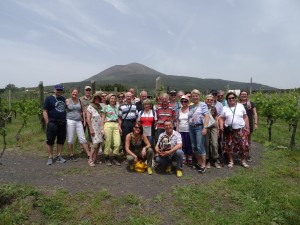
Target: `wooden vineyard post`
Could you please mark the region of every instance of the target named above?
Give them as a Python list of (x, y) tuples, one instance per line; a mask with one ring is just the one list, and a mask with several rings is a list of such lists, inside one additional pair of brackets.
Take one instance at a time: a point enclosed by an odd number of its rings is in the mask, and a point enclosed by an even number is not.
[[(290, 143), (290, 147), (293, 148), (295, 147), (295, 139), (297, 130), (298, 120), (299, 119), (297, 116), (293, 122), (292, 127), (293, 127), (291, 140)], [(298, 96), (298, 103), (297, 110), (300, 111), (300, 96)]]
[(93, 95), (96, 91), (96, 83), (93, 79), (91, 82), (92, 93)]
[(41, 80), (38, 87), (39, 89), (40, 101), (40, 105), (41, 113), (39, 114), (39, 118), (41, 122), (41, 130), (44, 131), (46, 130), (46, 126), (45, 121), (43, 116), (43, 112), (44, 98), (44, 88), (43, 83)]

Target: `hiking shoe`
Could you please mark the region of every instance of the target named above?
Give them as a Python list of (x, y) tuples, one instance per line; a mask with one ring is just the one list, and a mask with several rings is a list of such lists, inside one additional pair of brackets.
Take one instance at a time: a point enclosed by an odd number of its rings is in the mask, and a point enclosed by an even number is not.
[(134, 170), (135, 166), (136, 165), (132, 164), (130, 166), (130, 170)]
[(47, 163), (47, 165), (52, 165), (53, 163), (53, 158), (51, 157), (52, 158), (48, 158)]
[(61, 163), (65, 163), (66, 161), (62, 156), (58, 156), (56, 161)]
[(78, 160), (78, 159), (74, 157), (74, 155), (73, 155), (71, 156), (70, 156), (69, 160), (75, 162), (79, 161)]
[(152, 169), (153, 168), (149, 167), (148, 166), (147, 171), (149, 175), (152, 175)]
[(106, 160), (106, 165), (108, 166), (112, 166), (112, 164), (110, 160)]
[(168, 166), (165, 170), (166, 173), (171, 173), (172, 169), (171, 166)]
[(178, 178), (182, 177), (182, 171), (181, 170), (177, 170), (177, 176)]
[(215, 161), (214, 166), (218, 169), (220, 169), (222, 167), (216, 162)]
[(198, 171), (198, 172), (202, 174), (206, 173), (206, 167), (200, 167)]
[(211, 167), (211, 163), (209, 162), (207, 162), (206, 167), (208, 169), (212, 168)]

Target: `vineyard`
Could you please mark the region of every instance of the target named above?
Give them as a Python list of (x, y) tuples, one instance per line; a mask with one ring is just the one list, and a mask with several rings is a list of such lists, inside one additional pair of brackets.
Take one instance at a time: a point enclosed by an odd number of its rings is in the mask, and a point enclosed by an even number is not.
[[(288, 147), (294, 148), (296, 143), (296, 137), (298, 122), (300, 115), (300, 108), (299, 91), (289, 91), (282, 93), (269, 93), (257, 92), (252, 95), (250, 100), (255, 103), (260, 120), (260, 125), (266, 125), (268, 134), (267, 140), (272, 143), (272, 134), (277, 131), (273, 129), (273, 126), (276, 121), (283, 121), (286, 125), (287, 131), (291, 132)], [(39, 97), (38, 91), (27, 91), (21, 90), (17, 91), (15, 90), (11, 98), (11, 103), (8, 102), (8, 93), (6, 92), (2, 93), (0, 97), (1, 99), (0, 103), (1, 123), (1, 130), (2, 136), (5, 135), (5, 123), (11, 123), (14, 117), (22, 117), (22, 123), (15, 124), (18, 126), (18, 130), (14, 137), (18, 140), (20, 138), (22, 130), (26, 125), (30, 117), (37, 116), (39, 119), (41, 127), (41, 132), (43, 132), (45, 128), (45, 124), (43, 124), (42, 111), (42, 105), (44, 97), (43, 95)]]
[(295, 147), (295, 141), (297, 129), (298, 121), (300, 117), (300, 100), (299, 93), (295, 91), (289, 91), (291, 92), (279, 93), (271, 93), (273, 94), (259, 92), (252, 95), (251, 99), (256, 105), (259, 117), (266, 118), (267, 122), (268, 132), (268, 141), (271, 142), (272, 140), (272, 132), (273, 132), (272, 128), (274, 123), (278, 120), (282, 120), (286, 122), (286, 125), (292, 133), (289, 146), (291, 148)]

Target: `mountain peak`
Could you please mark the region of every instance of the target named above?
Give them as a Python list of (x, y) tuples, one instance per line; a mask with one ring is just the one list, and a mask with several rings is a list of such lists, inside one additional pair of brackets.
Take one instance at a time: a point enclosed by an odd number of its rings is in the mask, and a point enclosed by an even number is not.
[(99, 73), (87, 79), (86, 81), (89, 80), (97, 80), (101, 77), (106, 77), (110, 76), (110, 77), (114, 76), (129, 75), (137, 75), (135, 74), (147, 75), (152, 74), (150, 75), (155, 75), (159, 76), (163, 74), (142, 64), (138, 63), (129, 63), (131, 64), (123, 65), (117, 65), (110, 67)]

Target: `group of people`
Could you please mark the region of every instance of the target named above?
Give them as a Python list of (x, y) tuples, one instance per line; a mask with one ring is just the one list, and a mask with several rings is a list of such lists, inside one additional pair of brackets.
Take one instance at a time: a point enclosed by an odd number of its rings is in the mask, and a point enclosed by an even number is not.
[[(63, 143), (67, 140), (69, 155), (69, 160), (77, 161), (73, 151), (74, 138), (76, 132), (82, 151), (88, 156), (88, 165), (94, 167), (99, 154), (106, 166), (119, 165), (124, 161), (128, 163), (130, 170), (134, 170), (142, 163), (150, 176), (153, 172), (153, 168), (159, 167), (169, 174), (172, 170), (173, 161), (176, 163), (176, 175), (181, 178), (184, 165), (192, 167), (203, 173), (212, 166), (219, 169), (225, 161), (224, 154), (228, 163), (228, 167), (232, 168), (235, 162), (233, 154), (240, 153), (240, 165), (246, 168), (250, 167), (246, 161), (251, 161), (251, 134), (258, 125), (258, 119), (255, 104), (248, 100), (248, 91), (241, 90), (239, 98), (236, 93), (230, 91), (225, 95), (224, 91), (211, 90), (202, 103), (200, 91), (195, 89), (190, 92), (177, 91), (173, 90), (168, 93), (162, 93), (157, 98), (155, 104), (149, 99), (146, 91), (141, 92), (139, 98), (135, 96), (135, 92), (132, 87), (125, 93), (106, 93), (101, 91), (91, 94), (92, 88), (86, 85), (84, 96), (78, 97), (79, 91), (75, 87), (70, 94), (70, 98), (66, 99), (63, 95), (63, 86), (59, 84), (54, 86), (54, 94), (45, 99), (43, 114), (47, 127), (46, 136), (49, 156), (46, 164), (51, 165), (56, 161), (63, 163), (67, 161), (62, 157), (62, 151)], [(57, 144), (57, 156), (54, 161), (54, 152), (53, 148), (55, 140)]]

